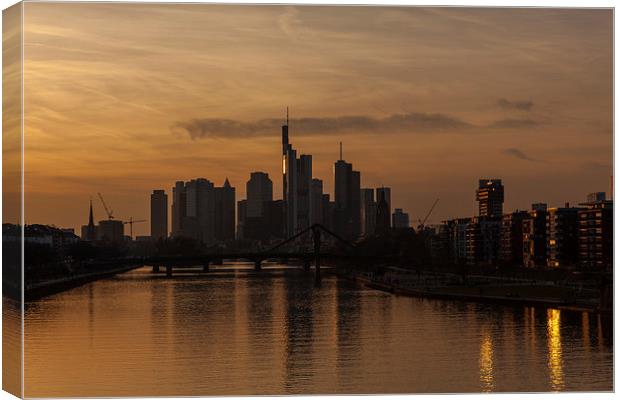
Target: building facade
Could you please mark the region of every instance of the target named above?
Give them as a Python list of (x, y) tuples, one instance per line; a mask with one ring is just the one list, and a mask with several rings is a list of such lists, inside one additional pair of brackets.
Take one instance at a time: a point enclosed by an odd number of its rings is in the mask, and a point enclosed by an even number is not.
[(479, 203), (479, 216), (486, 217), (503, 217), (504, 188), (501, 179), (480, 179), (478, 188), (476, 191), (476, 198)]
[(150, 201), (151, 220), (150, 218), (151, 228), (151, 239), (155, 241), (162, 239), (166, 239), (168, 236), (168, 197), (164, 190), (154, 190), (151, 196)]

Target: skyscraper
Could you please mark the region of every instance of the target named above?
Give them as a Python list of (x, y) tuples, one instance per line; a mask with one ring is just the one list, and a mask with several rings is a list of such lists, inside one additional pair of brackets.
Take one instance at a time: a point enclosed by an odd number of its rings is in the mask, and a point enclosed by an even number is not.
[(310, 213), (311, 217), (310, 224), (323, 224), (323, 181), (319, 179), (312, 179), (311, 197), (310, 206)]
[(172, 217), (172, 236), (182, 236), (182, 222), (186, 215), (186, 196), (185, 185), (183, 181), (177, 181), (173, 189), (173, 197), (171, 209)]
[(375, 232), (377, 207), (377, 203), (375, 201), (374, 190), (370, 188), (361, 189), (361, 228), (363, 236), (372, 236)]
[(168, 197), (164, 190), (154, 190), (151, 196), (151, 236), (152, 240), (166, 239), (168, 235)]
[[(376, 199), (377, 203), (378, 203), (382, 193), (384, 198), (387, 204), (387, 209), (388, 215), (391, 215), (392, 211), (391, 204), (391, 188), (382, 186), (383, 187), (377, 188), (376, 189)], [(390, 223), (388, 217), (388, 228)]]
[(283, 175), (283, 192), (285, 223), (285, 236), (291, 236), (300, 231), (310, 226), (311, 217), (310, 195), (312, 180), (312, 156), (308, 155), (301, 155), (297, 159), (297, 153), (289, 142), (289, 130), (288, 109), (287, 107), (286, 123), (282, 127)]
[(384, 234), (390, 230), (390, 218), (389, 207), (388, 203), (386, 199), (386, 192), (382, 190), (383, 191), (378, 192), (377, 207), (376, 222), (375, 229), (375, 233), (380, 234)]
[(247, 201), (247, 218), (259, 218), (265, 216), (265, 203), (273, 200), (273, 184), (267, 173), (261, 172), (252, 172), (249, 180), (246, 185)]
[(503, 217), (504, 188), (501, 179), (480, 179), (478, 188), (476, 191), (476, 198), (479, 203), (479, 216), (488, 217)]
[(223, 186), (214, 188), (215, 212), (214, 230), (216, 240), (226, 242), (231, 241), (235, 239), (235, 208), (236, 204), (235, 197), (235, 188), (231, 186), (229, 180), (226, 178)]
[(360, 222), (361, 218), (360, 193), (360, 175), (359, 171), (354, 171), (351, 164), (342, 159), (342, 142), (340, 145), (340, 158), (334, 165), (334, 189), (335, 199), (334, 222), (336, 233), (348, 239), (355, 239), (360, 235), (361, 229)]

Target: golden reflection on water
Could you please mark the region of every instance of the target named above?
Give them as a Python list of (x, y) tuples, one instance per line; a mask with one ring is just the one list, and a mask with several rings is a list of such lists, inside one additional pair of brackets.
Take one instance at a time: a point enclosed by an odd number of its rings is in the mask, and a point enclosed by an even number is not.
[(481, 342), (479, 361), (480, 381), (482, 392), (488, 392), (492, 391), (494, 387), (493, 366), (493, 344), (491, 336), (489, 332), (485, 331), (484, 335)]
[(556, 309), (549, 309), (547, 312), (547, 324), (548, 358), (548, 366), (550, 377), (550, 382), (552, 390), (557, 391), (564, 389), (563, 361), (562, 358), (561, 328), (560, 319), (561, 311)]

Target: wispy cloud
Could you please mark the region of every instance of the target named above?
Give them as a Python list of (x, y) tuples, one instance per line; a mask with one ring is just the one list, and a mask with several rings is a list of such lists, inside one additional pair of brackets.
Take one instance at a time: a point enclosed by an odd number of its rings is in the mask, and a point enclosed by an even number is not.
[(541, 161), (536, 159), (532, 158), (526, 154), (521, 150), (517, 148), (509, 148), (504, 150), (504, 153), (508, 155), (522, 160), (531, 161)]
[(487, 127), (492, 128), (500, 128), (504, 129), (525, 128), (531, 128), (536, 127), (543, 124), (542, 122), (530, 119), (515, 119), (510, 118), (498, 120), (492, 123)]
[[(453, 116), (436, 113), (408, 113), (406, 114), (394, 114), (384, 118), (378, 118), (367, 116), (311, 117), (292, 119), (289, 124), (295, 129), (296, 134), (307, 135), (322, 135), (356, 133), (373, 133), (377, 134), (396, 133), (429, 133), (452, 132), (466, 130), (473, 127), (471, 124)], [(283, 120), (273, 118), (247, 122), (229, 119), (208, 118), (177, 122), (170, 127), (173, 132), (184, 131), (193, 139), (214, 138), (229, 138), (279, 135), (280, 130)]]
[(504, 109), (513, 109), (525, 111), (530, 111), (534, 106), (534, 102), (527, 100), (516, 100), (512, 101), (504, 98), (500, 98), (497, 102), (498, 106)]

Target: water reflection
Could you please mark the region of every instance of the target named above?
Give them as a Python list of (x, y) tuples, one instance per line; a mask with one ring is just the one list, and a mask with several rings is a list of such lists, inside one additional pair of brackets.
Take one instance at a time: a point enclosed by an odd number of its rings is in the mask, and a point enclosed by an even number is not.
[(547, 331), (548, 353), (548, 364), (550, 379), (550, 384), (553, 391), (561, 391), (564, 387), (563, 365), (562, 352), (561, 325), (561, 311), (557, 309), (549, 309), (547, 312)]
[(369, 289), (361, 285), (326, 275), (320, 289), (313, 286), (312, 274), (280, 267), (258, 273), (239, 268), (227, 271), (153, 278), (148, 270), (139, 270), (78, 288), (29, 304), (26, 310), (26, 397), (106, 396), (280, 395), (294, 393), (418, 393), (494, 391), (611, 390), (613, 358), (610, 334), (613, 322), (595, 315), (528, 307), (508, 307), (496, 305), (407, 298)]
[(480, 379), (481, 387), (483, 392), (488, 392), (492, 391), (494, 387), (493, 382), (493, 345), (491, 336), (489, 332), (485, 331), (481, 342), (479, 359)]

